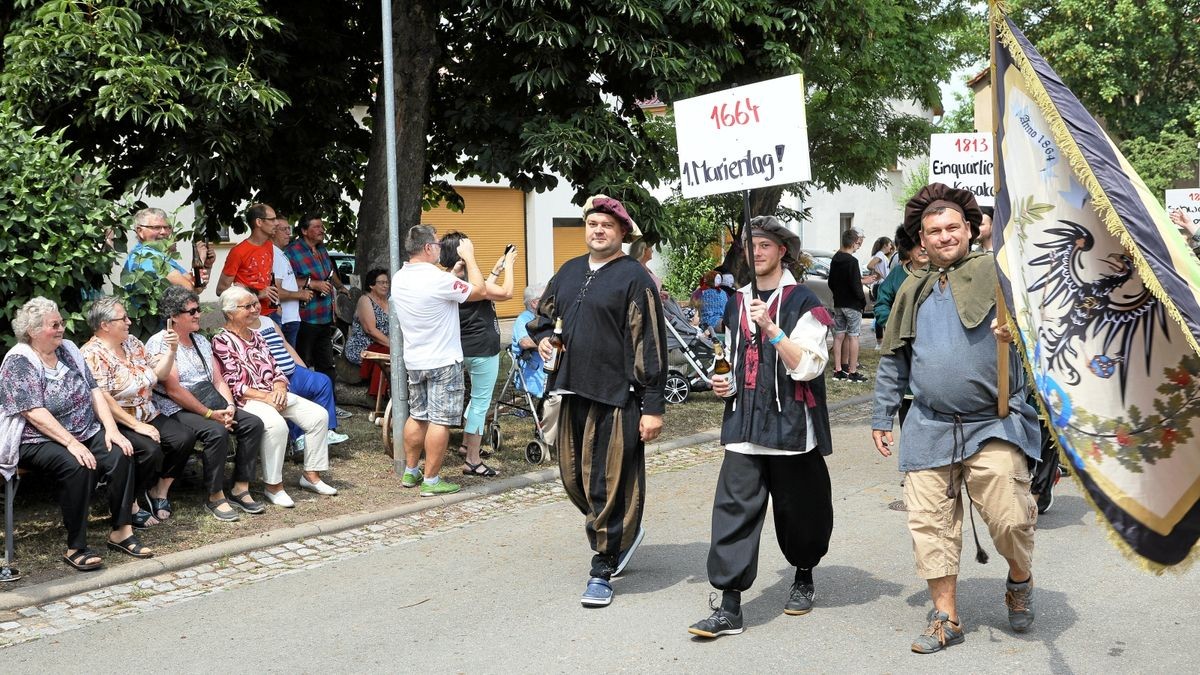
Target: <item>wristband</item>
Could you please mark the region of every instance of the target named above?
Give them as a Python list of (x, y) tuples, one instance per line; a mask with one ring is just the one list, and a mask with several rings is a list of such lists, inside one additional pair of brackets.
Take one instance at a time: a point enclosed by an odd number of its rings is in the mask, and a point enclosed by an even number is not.
[(775, 337), (768, 340), (769, 344), (776, 345), (784, 339), (785, 333), (781, 330)]
[(206, 411), (205, 416), (204, 414), (205, 419), (211, 419), (213, 411), (210, 409), (206, 409)]

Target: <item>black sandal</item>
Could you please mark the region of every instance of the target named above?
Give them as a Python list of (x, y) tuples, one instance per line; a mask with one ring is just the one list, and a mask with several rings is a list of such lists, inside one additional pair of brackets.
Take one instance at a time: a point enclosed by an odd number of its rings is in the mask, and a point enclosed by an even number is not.
[(114, 542), (108, 539), (107, 548), (124, 553), (138, 559), (144, 559), (153, 557), (154, 553), (148, 550), (138, 539), (136, 535), (132, 535), (121, 542)]
[(473, 464), (468, 461), (465, 464), (467, 468), (463, 469), (463, 475), (483, 477), (489, 478), (498, 476), (499, 472), (482, 462), (477, 464)]
[[(161, 523), (169, 519), (173, 514), (172, 504), (168, 498), (156, 498), (151, 496), (147, 490), (143, 494), (143, 499), (142, 503), (151, 514)], [(165, 517), (159, 517), (159, 512), (164, 512), (168, 515)]]
[(132, 525), (135, 529), (144, 530), (153, 525), (161, 524), (161, 521), (156, 518), (154, 514), (149, 511), (140, 508), (132, 517)]
[(68, 556), (65, 552), (61, 559), (66, 563), (79, 571), (90, 571), (98, 569), (103, 566), (103, 560), (97, 560), (96, 562), (88, 564), (84, 562), (90, 558), (100, 558), (100, 554), (86, 547), (77, 550), (74, 554)]

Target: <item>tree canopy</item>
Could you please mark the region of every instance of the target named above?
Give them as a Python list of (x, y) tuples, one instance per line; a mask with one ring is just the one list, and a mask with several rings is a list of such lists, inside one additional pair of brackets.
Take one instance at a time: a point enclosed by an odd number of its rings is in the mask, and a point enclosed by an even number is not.
[[(1195, 178), (1196, 142), (1200, 128), (1200, 21), (1200, 2), (1187, 0), (1009, 0), (1011, 16), (1087, 108), (1102, 121), (1150, 187), (1160, 192), (1177, 180)], [(1173, 156), (1165, 159), (1163, 151)]]
[[(801, 4), (753, 0), (393, 0), (398, 106), (401, 227), (418, 222), (422, 208), (455, 195), (441, 176), (505, 180), (524, 190), (545, 190), (563, 175), (579, 197), (602, 191), (627, 199), (640, 222), (671, 236), (647, 187), (676, 178), (673, 135), (668, 121), (646, 117), (639, 102), (680, 98), (794, 72), (806, 74), (814, 188), (878, 183), (885, 168), (924, 150), (930, 125), (894, 104), (908, 100), (936, 108), (938, 85), (964, 57), (961, 33), (969, 15), (966, 0), (819, 0)], [(16, 119), (61, 135), (83, 162), (105, 167), (111, 196), (184, 190), (203, 230), (241, 226), (235, 212), (247, 201), (268, 201), (287, 214), (313, 210), (326, 215), (336, 240), (357, 242), (364, 263), (386, 262), (386, 220), (379, 82), (381, 74), (379, 8), (374, 0), (112, 0), (106, 3), (18, 0), (0, 12), (0, 30), (5, 30), (0, 95), (12, 104)], [(781, 192), (778, 188), (754, 195), (756, 212), (773, 211)], [(370, 108), (365, 129), (354, 109)], [(356, 223), (351, 202), (362, 199)]]

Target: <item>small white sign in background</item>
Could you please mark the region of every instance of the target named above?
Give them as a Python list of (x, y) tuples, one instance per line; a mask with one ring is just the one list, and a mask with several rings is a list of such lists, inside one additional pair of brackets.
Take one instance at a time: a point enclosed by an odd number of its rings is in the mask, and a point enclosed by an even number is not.
[(930, 144), (930, 183), (942, 183), (950, 187), (970, 190), (975, 196), (979, 206), (994, 206), (994, 145), (993, 135), (989, 133), (958, 133), (954, 134), (932, 134)]
[(798, 74), (756, 83), (675, 102), (674, 107), (683, 196), (689, 198), (805, 181), (811, 178), (805, 115), (803, 78)]
[(1189, 234), (1194, 235), (1200, 227), (1200, 188), (1186, 188), (1184, 189), (1170, 189), (1165, 191), (1166, 199), (1166, 209), (1169, 214), (1176, 210), (1182, 210), (1187, 219)]

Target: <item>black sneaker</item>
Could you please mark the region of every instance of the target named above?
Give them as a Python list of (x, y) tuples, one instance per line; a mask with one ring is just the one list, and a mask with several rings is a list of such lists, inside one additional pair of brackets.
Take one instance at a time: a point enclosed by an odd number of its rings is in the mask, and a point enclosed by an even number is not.
[(709, 604), (713, 612), (709, 617), (690, 626), (688, 632), (694, 635), (705, 638), (714, 638), (724, 635), (735, 635), (744, 632), (743, 620), (740, 610), (736, 613), (729, 612), (716, 604), (716, 593), (710, 596)]
[(813, 584), (807, 584), (793, 583), (790, 590), (788, 599), (784, 607), (784, 613), (788, 615), (801, 615), (809, 613), (813, 608), (813, 604), (815, 597), (815, 590)]
[(834, 370), (832, 378), (835, 380), (846, 380), (846, 373), (840, 370)]
[(862, 374), (857, 372), (853, 373), (848, 373), (845, 375), (845, 379), (850, 382), (857, 383), (864, 383), (870, 380)]

